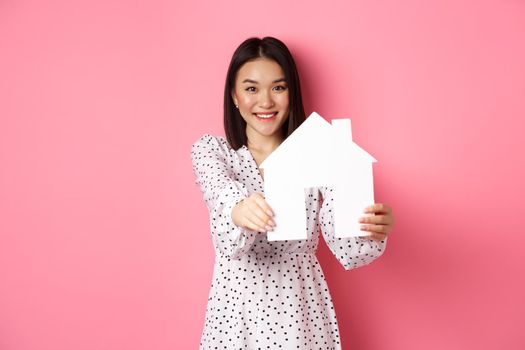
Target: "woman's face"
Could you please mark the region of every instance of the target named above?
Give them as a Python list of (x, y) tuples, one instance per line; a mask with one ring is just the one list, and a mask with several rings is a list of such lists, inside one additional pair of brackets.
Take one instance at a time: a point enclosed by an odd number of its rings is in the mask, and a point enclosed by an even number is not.
[(265, 58), (262, 58), (247, 62), (238, 70), (236, 78), (234, 91), (232, 91), (232, 97), (239, 110), (242, 117), (247, 122), (247, 127), (246, 132), (249, 137), (251, 134), (256, 133), (262, 136), (276, 136), (281, 137), (280, 131), (281, 127), (288, 117), (289, 111), (289, 93), (283, 70), (276, 61)]

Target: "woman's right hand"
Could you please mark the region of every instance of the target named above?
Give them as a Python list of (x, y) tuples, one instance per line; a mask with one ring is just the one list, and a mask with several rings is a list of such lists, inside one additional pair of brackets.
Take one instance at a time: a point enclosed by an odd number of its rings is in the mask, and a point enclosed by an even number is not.
[(231, 214), (233, 222), (236, 225), (243, 228), (254, 231), (258, 231), (262, 233), (273, 230), (275, 224), (271, 217), (273, 216), (273, 212), (263, 197), (260, 193), (254, 193), (237, 203), (233, 209)]

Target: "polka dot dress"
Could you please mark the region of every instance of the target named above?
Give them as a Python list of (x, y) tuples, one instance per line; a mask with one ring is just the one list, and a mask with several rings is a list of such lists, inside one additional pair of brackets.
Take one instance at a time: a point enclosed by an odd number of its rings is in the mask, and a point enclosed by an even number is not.
[(192, 145), (191, 154), (194, 174), (210, 213), (210, 230), (216, 254), (212, 285), (210, 289), (200, 349), (341, 349), (338, 325), (332, 301), (324, 275), (315, 254), (318, 245), (320, 228), (330, 249), (346, 270), (369, 264), (384, 252), (386, 240), (378, 242), (365, 238), (335, 238), (333, 230), (333, 192), (329, 187), (309, 188), (305, 195), (307, 215), (308, 237), (304, 240), (268, 241), (265, 234), (244, 229), (237, 226), (231, 221), (231, 211), (239, 201), (254, 192), (264, 194), (263, 181), (255, 161), (247, 147), (243, 146), (237, 150), (232, 149), (225, 138), (206, 134)]

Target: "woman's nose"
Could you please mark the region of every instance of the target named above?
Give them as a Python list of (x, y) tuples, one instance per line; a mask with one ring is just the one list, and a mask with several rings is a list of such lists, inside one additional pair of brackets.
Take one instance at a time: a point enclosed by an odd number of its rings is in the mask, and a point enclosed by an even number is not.
[(260, 105), (262, 108), (269, 108), (273, 106), (274, 102), (270, 92), (266, 93), (261, 94)]

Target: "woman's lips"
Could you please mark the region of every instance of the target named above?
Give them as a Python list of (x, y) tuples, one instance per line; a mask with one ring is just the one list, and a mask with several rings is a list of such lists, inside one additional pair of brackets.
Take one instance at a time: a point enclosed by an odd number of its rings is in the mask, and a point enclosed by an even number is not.
[(271, 113), (254, 113), (254, 114), (258, 120), (265, 121), (269, 121), (274, 120), (278, 112), (275, 112)]

